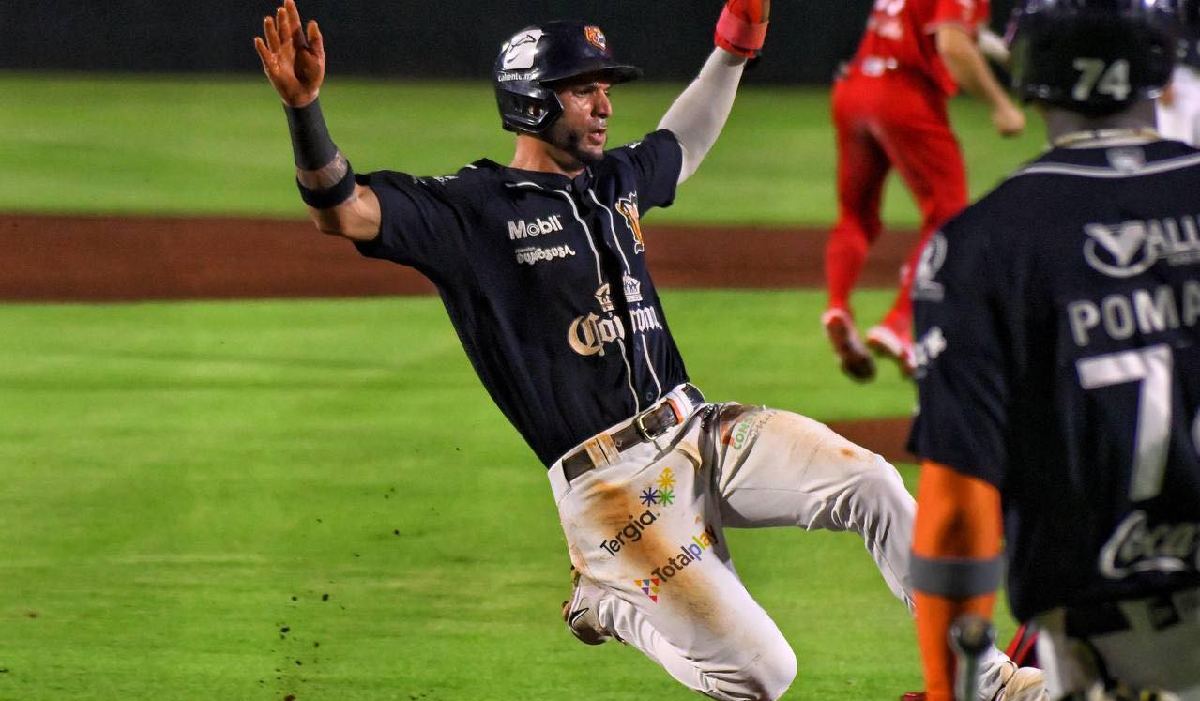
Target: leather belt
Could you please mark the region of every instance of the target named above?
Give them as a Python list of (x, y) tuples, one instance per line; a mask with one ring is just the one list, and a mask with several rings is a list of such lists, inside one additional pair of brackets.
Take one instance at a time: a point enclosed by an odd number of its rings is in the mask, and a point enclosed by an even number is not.
[[(624, 427), (611, 432), (597, 434), (578, 449), (561, 459), (564, 476), (568, 482), (599, 466), (592, 453), (605, 454), (605, 449), (610, 447), (619, 453), (629, 448), (662, 435), (683, 421), (687, 417), (678, 415), (672, 401), (665, 399), (655, 406), (635, 416), (631, 422)], [(681, 391), (694, 407), (704, 403), (703, 395), (697, 388), (686, 383)]]

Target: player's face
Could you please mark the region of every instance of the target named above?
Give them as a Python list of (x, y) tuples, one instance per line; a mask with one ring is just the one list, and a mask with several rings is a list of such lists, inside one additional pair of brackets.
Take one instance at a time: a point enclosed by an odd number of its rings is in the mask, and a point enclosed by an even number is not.
[(612, 105), (609, 99), (611, 83), (596, 81), (582, 81), (560, 88), (556, 92), (564, 111), (548, 133), (548, 142), (584, 166), (602, 160), (607, 137), (607, 119), (612, 115)]

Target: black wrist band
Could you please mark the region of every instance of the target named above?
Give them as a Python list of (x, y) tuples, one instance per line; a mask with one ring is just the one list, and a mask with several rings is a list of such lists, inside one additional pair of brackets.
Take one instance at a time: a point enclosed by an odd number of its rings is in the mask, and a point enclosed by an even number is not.
[(330, 138), (318, 99), (301, 108), (295, 108), (284, 105), (284, 110), (287, 117), (293, 147), (296, 166), (303, 170), (318, 170), (332, 161), (337, 153), (337, 148)]
[(306, 187), (297, 179), (296, 183), (303, 201), (308, 205), (317, 209), (328, 209), (344, 203), (354, 194), (356, 185), (356, 176), (351, 166), (347, 162), (347, 171), (344, 177), (337, 183), (329, 188), (323, 189), (311, 189)]

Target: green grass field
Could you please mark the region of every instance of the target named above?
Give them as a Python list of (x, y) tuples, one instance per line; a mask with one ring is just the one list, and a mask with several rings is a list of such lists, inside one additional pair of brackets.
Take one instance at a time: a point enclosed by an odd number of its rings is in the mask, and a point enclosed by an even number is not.
[[(264, 78), (152, 78), (99, 80), (64, 76), (0, 74), (0, 94), (5, 95), (5, 109), (0, 111), (0, 151), (9, 167), (0, 170), (0, 210), (135, 213), (228, 213), (293, 217), (303, 215), (294, 190), (291, 151), (278, 98)], [(676, 205), (655, 214), (652, 222), (829, 224), (836, 215), (834, 139), (829, 122), (827, 89), (774, 87), (744, 86), (725, 130), (699, 172), (681, 187)], [(513, 136), (501, 130), (490, 87), (484, 84), (417, 84), (366, 82), (338, 78), (331, 74), (321, 96), (332, 135), (360, 172), (392, 168), (418, 174), (446, 174), (481, 156), (507, 163)], [(981, 195), (1020, 163), (1036, 155), (1044, 138), (1035, 118), (1023, 138), (1004, 141), (994, 134), (982, 103), (966, 98), (953, 100), (952, 118), (965, 152), (972, 196)], [(636, 83), (615, 88), (611, 144), (626, 143), (653, 129), (682, 86)], [(885, 222), (911, 228), (919, 219), (907, 193), (893, 177), (884, 206)]]
[[(565, 631), (557, 609), (567, 592), (565, 547), (543, 471), (479, 386), (436, 298), (0, 306), (0, 701), (247, 700), (486, 700), (695, 698), (635, 651), (615, 644), (585, 649)], [(0, 111), (0, 209), (8, 211), (299, 215), (281, 111), (263, 80), (101, 80), (12, 75), (0, 78), (7, 109)], [(729, 534), (739, 572), (797, 650), (802, 672), (788, 699), (883, 700), (921, 685), (911, 623), (853, 535), (766, 530)], [(798, 291), (667, 291), (663, 300), (692, 375), (711, 399), (770, 404), (824, 419), (902, 415), (911, 411), (914, 391), (889, 368), (868, 388), (843, 380), (815, 327), (823, 295)], [(824, 91), (746, 89), (724, 138), (675, 206), (653, 221), (827, 223), (832, 217), (832, 143)], [(387, 167), (443, 173), (481, 154), (503, 161), (509, 147), (484, 86), (393, 85), (332, 80), (324, 96), (334, 135), (361, 171)], [(955, 118), (967, 150), (976, 195), (1036, 148), (1040, 135), (1004, 144), (989, 136), (986, 117), (973, 102), (955, 101)], [(679, 87), (647, 85), (620, 89), (614, 140), (630, 139), (652, 127)], [(916, 218), (901, 189), (893, 186), (887, 211), (902, 225)], [(864, 318), (883, 312), (890, 293), (865, 290), (858, 303)], [(1013, 628), (1001, 611), (1001, 638)], [(911, 487), (915, 468), (900, 466)]]
[[(616, 645), (585, 649), (565, 632), (556, 610), (567, 590), (565, 546), (542, 470), (480, 388), (435, 298), (369, 300), (157, 303), (114, 305), (9, 305), (0, 307), (0, 481), (0, 591), (0, 669), (0, 697), (3, 701), (157, 699), (426, 699), (693, 698), (636, 651)], [(774, 530), (729, 534), (742, 578), (777, 620), (801, 658), (801, 677), (787, 698), (888, 699), (920, 683), (911, 625), (901, 605), (891, 598), (858, 540), (851, 535)], [(870, 389), (843, 383), (817, 337), (803, 332), (823, 303), (818, 292), (671, 292), (664, 299), (694, 378), (713, 399), (768, 403), (817, 416), (894, 415), (910, 409), (913, 391), (890, 372)], [(712, 344), (712, 326), (725, 328), (737, 342)], [(883, 308), (884, 294), (867, 293), (866, 308)]]

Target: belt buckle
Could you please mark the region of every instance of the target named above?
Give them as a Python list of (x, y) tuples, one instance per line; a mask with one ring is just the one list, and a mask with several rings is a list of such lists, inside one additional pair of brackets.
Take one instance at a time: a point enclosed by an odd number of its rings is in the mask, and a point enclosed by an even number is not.
[[(674, 425), (664, 425), (660, 431), (652, 434), (645, 424), (645, 418), (650, 415), (660, 410), (665, 406), (669, 407), (669, 403), (665, 400), (653, 408), (635, 416), (633, 423), (643, 437), (648, 440), (653, 440), (667, 432)], [(674, 415), (674, 409), (672, 408), (672, 415)]]

